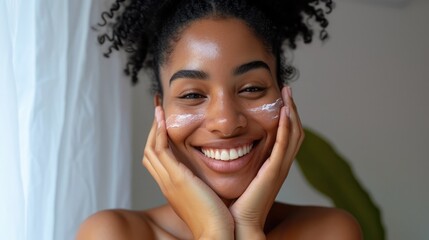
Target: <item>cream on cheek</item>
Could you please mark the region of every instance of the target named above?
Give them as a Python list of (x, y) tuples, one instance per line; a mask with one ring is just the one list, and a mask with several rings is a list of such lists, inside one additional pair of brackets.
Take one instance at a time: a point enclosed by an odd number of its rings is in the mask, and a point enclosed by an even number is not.
[(192, 125), (200, 123), (203, 119), (205, 114), (201, 113), (196, 113), (194, 114), (188, 113), (184, 114), (172, 114), (167, 117), (166, 121), (166, 125), (167, 129), (176, 128), (183, 128), (183, 127)]
[(280, 108), (284, 105), (282, 98), (278, 98), (277, 100), (272, 103), (264, 104), (261, 106), (248, 109), (246, 111), (253, 115), (258, 116), (258, 118), (262, 118), (265, 120), (270, 121), (278, 119), (279, 117)]
[[(167, 117), (166, 122), (167, 129), (177, 128), (181, 128), (194, 125), (199, 124), (203, 121), (206, 115), (203, 111), (196, 113), (172, 114)], [(280, 109), (284, 104), (281, 98), (278, 98), (277, 100), (271, 103), (260, 105), (262, 106), (246, 109), (247, 112), (259, 118), (263, 118), (264, 121), (269, 121), (278, 120), (279, 116)], [(218, 119), (217, 122), (220, 123), (224, 123), (228, 121), (227, 119)]]

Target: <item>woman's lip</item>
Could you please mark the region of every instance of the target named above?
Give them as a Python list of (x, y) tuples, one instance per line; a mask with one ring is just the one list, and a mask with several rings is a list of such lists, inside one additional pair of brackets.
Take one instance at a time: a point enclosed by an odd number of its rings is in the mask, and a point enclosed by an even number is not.
[(254, 145), (251, 151), (247, 154), (243, 156), (233, 160), (226, 161), (213, 159), (208, 157), (198, 149), (195, 149), (198, 155), (203, 161), (207, 167), (213, 171), (221, 173), (232, 173), (237, 172), (243, 168), (249, 163), (252, 158), (254, 151), (256, 147), (256, 143), (253, 143)]

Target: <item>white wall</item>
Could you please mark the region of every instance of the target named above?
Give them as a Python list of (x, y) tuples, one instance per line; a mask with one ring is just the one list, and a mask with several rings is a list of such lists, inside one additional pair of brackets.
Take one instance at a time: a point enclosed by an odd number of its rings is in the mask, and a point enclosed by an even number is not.
[[(429, 169), (429, 105), (429, 7), (429, 1), (412, 1), (406, 6), (387, 6), (362, 0), (337, 1), (337, 6), (331, 18), (330, 33), (332, 38), (324, 44), (318, 42), (298, 50), (295, 54), (294, 64), (300, 69), (300, 79), (293, 84), (293, 91), (304, 124), (320, 132), (332, 142), (342, 155), (348, 159), (358, 177), (381, 208), (388, 238), (393, 240), (412, 239), (427, 239), (429, 235), (428, 204), (429, 200), (428, 179), (426, 173)], [(148, 87), (141, 84), (135, 88), (135, 132), (134, 205), (136, 209), (154, 206), (164, 202), (156, 186), (140, 163), (146, 134), (152, 118), (152, 99), (148, 92)], [(295, 203), (329, 205), (329, 201), (312, 190), (303, 179), (298, 169), (294, 166), (279, 196), (280, 200)]]

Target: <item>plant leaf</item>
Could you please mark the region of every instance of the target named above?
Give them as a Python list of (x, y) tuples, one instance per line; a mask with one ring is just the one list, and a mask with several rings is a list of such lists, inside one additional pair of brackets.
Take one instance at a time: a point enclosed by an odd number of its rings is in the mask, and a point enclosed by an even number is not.
[(348, 164), (334, 149), (327, 141), (313, 131), (305, 128), (305, 139), (297, 156), (297, 162), (303, 174), (309, 183), (317, 190), (332, 200), (334, 205), (351, 213), (358, 221), (362, 229), (364, 239), (377, 240), (385, 239), (385, 233), (381, 218), (380, 210), (372, 200), (370, 196), (365, 190), (354, 175), (352, 169)]

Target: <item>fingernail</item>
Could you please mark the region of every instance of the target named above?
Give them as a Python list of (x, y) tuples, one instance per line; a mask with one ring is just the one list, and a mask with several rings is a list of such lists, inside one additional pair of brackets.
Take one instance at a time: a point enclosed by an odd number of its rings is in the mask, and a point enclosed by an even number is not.
[(161, 116), (160, 109), (161, 108), (157, 107), (155, 109), (155, 117), (158, 124), (158, 128), (161, 121)]
[(287, 86), (287, 90), (290, 97), (292, 98), (292, 91), (290, 86)]
[(286, 104), (286, 100), (288, 99), (289, 91), (286, 89), (289, 87), (285, 86), (282, 90), (282, 95), (284, 103)]

